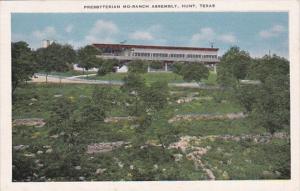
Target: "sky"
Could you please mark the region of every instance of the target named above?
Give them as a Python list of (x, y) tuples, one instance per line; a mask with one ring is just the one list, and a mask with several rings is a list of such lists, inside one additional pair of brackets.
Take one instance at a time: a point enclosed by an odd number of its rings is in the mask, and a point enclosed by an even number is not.
[(22, 40), (27, 42), (31, 48), (35, 49), (40, 47), (43, 39), (54, 40), (59, 43), (67, 43), (71, 45), (76, 49), (83, 46), (94, 43), (119, 43), (125, 40), (127, 44), (158, 45), (204, 47), (210, 47), (212, 42), (214, 47), (219, 48), (219, 54), (220, 56), (232, 46), (237, 46), (248, 52), (254, 57), (260, 57), (270, 52), (287, 58), (289, 53), (288, 46), (288, 13), (280, 12), (249, 12), (192, 13), (180, 13), (175, 13), (74, 13), (16, 13), (12, 14), (12, 41), (14, 42)]

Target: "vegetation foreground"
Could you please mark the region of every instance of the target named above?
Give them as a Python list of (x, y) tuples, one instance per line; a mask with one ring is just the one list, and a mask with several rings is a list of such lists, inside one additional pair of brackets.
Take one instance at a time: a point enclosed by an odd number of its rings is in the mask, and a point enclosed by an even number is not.
[[(143, 61), (135, 61), (128, 64), (129, 72), (122, 77), (123, 86), (78, 84), (23, 83), (29, 80), (36, 71), (31, 64), (36, 63), (39, 70), (44, 70), (48, 75), (52, 72), (70, 72), (68, 64), (74, 62), (65, 58), (65, 54), (60, 54), (63, 57), (52, 60), (46, 56), (50, 53), (53, 57), (59, 54), (51, 54), (57, 50), (75, 54), (70, 46), (51, 45), (50, 48), (40, 49), (33, 54), (24, 42), (12, 44), (13, 98), (12, 112), (13, 122), (12, 133), (13, 145), (13, 181), (81, 181), (174, 180), (205, 180), (290, 179), (290, 134), (289, 61), (275, 55), (256, 59), (251, 58), (248, 53), (234, 46), (223, 55), (216, 74), (200, 63), (175, 63), (172, 68), (173, 72), (167, 75), (157, 74), (146, 74), (147, 63)], [(93, 67), (93, 62), (98, 64), (99, 70), (95, 79), (117, 80), (122, 76), (111, 73), (116, 61), (103, 61), (95, 59), (96, 50), (89, 46), (77, 52), (81, 66), (87, 63), (86, 69)], [(174, 80), (204, 84), (215, 88), (184, 88), (167, 86)], [(249, 80), (256, 83), (244, 84), (241, 80)], [(161, 63), (150, 63), (156, 65)]]
[[(217, 114), (235, 113), (241, 111), (241, 107), (228, 96), (224, 97), (222, 92), (215, 90), (208, 92), (208, 90), (189, 90), (174, 88), (171, 93), (168, 107), (161, 112), (150, 128), (143, 132), (138, 132), (140, 127), (133, 121), (97, 122), (90, 120), (82, 122), (79, 113), (83, 111), (87, 101), (92, 95), (94, 90), (100, 88), (108, 91), (112, 90), (119, 95), (114, 97), (116, 102), (122, 103), (124, 96), (119, 87), (107, 87), (92, 85), (57, 85), (51, 84), (37, 85), (33, 84), (17, 90), (17, 101), (13, 108), (14, 118), (41, 118), (49, 122), (53, 116), (51, 108), (57, 106), (59, 100), (69, 101), (73, 106), (71, 118), (66, 126), (57, 127), (53, 125), (36, 126), (32, 125), (17, 125), (13, 127), (13, 143), (14, 147), (13, 156), (13, 169), (14, 181), (38, 181), (119, 180), (205, 180), (211, 178), (202, 167), (197, 167), (197, 160), (188, 157), (199, 148), (202, 153), (200, 158), (205, 167), (211, 170), (215, 179), (266, 179), (289, 178), (289, 139), (281, 137), (268, 138), (266, 129), (259, 127), (254, 127), (249, 118), (217, 120), (181, 121), (169, 124), (167, 120), (172, 116), (180, 114)], [(127, 143), (106, 152), (87, 153), (88, 146), (97, 143), (111, 143), (121, 141)], [(128, 110), (123, 106), (116, 103), (107, 116), (129, 116)], [(180, 98), (185, 97), (194, 93), (197, 98), (205, 98), (185, 103), (177, 103)], [(189, 141), (177, 147), (169, 147), (173, 143), (179, 142), (182, 137), (188, 137)], [(225, 135), (240, 137), (240, 140), (230, 139), (226, 140), (216, 137)], [(242, 138), (246, 135), (263, 135), (258, 138), (250, 137)], [(159, 137), (163, 139), (166, 149), (161, 147)], [(137, 140), (141, 134), (145, 141)], [(62, 113), (66, 108), (61, 105)], [(201, 137), (206, 139), (199, 141)]]

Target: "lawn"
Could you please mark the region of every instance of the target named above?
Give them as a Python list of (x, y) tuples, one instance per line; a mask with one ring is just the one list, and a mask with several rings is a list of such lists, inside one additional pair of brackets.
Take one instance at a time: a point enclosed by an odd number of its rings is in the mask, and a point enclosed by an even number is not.
[[(148, 83), (152, 83), (156, 81), (165, 81), (170, 83), (171, 82), (184, 82), (181, 76), (171, 72), (150, 72), (148, 73), (142, 74), (142, 76), (146, 81)], [(93, 76), (87, 77), (87, 79), (102, 80), (109, 80), (122, 81), (127, 75), (127, 73), (110, 73), (103, 76)], [(85, 76), (84, 78), (86, 78)]]
[[(92, 74), (96, 74), (96, 72), (86, 71), (84, 73), (81, 71), (74, 70), (70, 70), (66, 72), (54, 72), (54, 71), (49, 73), (49, 75), (59, 76), (66, 77), (76, 76), (81, 75)], [(41, 71), (39, 72), (38, 73), (46, 74), (44, 73), (46, 72)]]

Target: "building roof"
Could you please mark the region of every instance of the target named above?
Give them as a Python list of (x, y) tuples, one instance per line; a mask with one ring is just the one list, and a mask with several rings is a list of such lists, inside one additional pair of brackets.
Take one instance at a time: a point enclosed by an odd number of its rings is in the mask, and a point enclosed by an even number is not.
[(210, 51), (217, 51), (220, 49), (216, 48), (208, 48), (192, 47), (188, 47), (170, 46), (163, 46), (145, 45), (140, 45), (116, 44), (98, 44), (96, 43), (92, 45), (96, 47), (97, 48), (108, 48), (117, 49), (128, 48), (126, 49), (135, 48), (153, 49), (161, 49), (178, 50), (193, 50)]

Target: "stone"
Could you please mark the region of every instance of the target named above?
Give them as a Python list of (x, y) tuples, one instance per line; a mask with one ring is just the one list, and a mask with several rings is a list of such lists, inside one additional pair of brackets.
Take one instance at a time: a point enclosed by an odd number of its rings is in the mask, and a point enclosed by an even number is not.
[(38, 99), (34, 98), (29, 99), (34, 102), (34, 101), (38, 101), (36, 100)]
[(54, 138), (55, 138), (55, 139), (59, 137), (59, 136), (60, 135), (56, 134), (49, 137)]
[(44, 145), (43, 147), (44, 149), (48, 149), (52, 147), (49, 145)]
[(124, 164), (123, 163), (119, 161), (118, 163), (117, 163), (120, 168), (123, 168), (124, 166)]
[(44, 167), (44, 164), (38, 163), (37, 166), (40, 167)]
[(19, 150), (23, 150), (29, 148), (29, 145), (16, 145), (18, 146), (13, 146), (13, 149), (17, 151)]
[(43, 154), (44, 152), (40, 150), (36, 152), (38, 153), (36, 154)]
[(182, 160), (183, 156), (182, 154), (174, 154), (173, 157), (174, 155), (174, 160), (177, 162)]
[(213, 173), (210, 169), (203, 169), (206, 173), (209, 179), (211, 180), (215, 180), (215, 177)]
[(273, 173), (269, 171), (263, 171), (262, 174), (266, 177), (272, 177), (273, 175)]
[(134, 169), (134, 166), (132, 165), (131, 164), (129, 168), (132, 170)]
[(52, 97), (59, 98), (57, 97), (62, 97), (62, 94), (57, 94)]
[(232, 159), (228, 160), (227, 159), (227, 164), (230, 165), (232, 164)]
[(40, 180), (45, 181), (46, 180), (46, 176), (42, 176), (41, 178), (40, 176)]
[(224, 171), (222, 175), (222, 178), (225, 180), (229, 180), (230, 178), (227, 172), (228, 171)]
[(124, 144), (128, 144), (128, 142), (120, 141), (116, 141), (118, 142), (111, 142), (95, 143), (90, 145), (89, 144), (87, 148), (87, 152), (88, 154), (99, 153), (104, 153), (112, 151), (114, 149), (116, 149), (124, 145)]
[(46, 150), (46, 153), (52, 153), (53, 151), (54, 150), (50, 148)]
[(153, 169), (158, 169), (158, 165), (156, 164), (152, 166), (155, 168)]
[(126, 149), (131, 148), (132, 148), (132, 145), (127, 145), (123, 147)]
[(41, 118), (28, 118), (24, 119), (15, 119), (13, 122), (13, 126), (22, 126), (20, 125), (29, 126), (42, 127), (47, 123)]
[(104, 169), (98, 168), (95, 173), (95, 174), (100, 175), (98, 174), (102, 174), (106, 171), (105, 167)]
[(81, 166), (75, 166), (74, 169), (77, 170), (81, 170)]
[(32, 158), (36, 156), (35, 154), (31, 153), (27, 154), (24, 154), (25, 157), (29, 157)]
[(62, 132), (58, 135), (62, 136), (65, 135), (65, 132)]
[(275, 173), (277, 176), (281, 176), (281, 172), (277, 171), (275, 171)]
[(32, 101), (31, 103), (27, 104), (30, 106), (33, 105)]
[(85, 177), (81, 176), (79, 178), (80, 181), (84, 181), (85, 179)]

